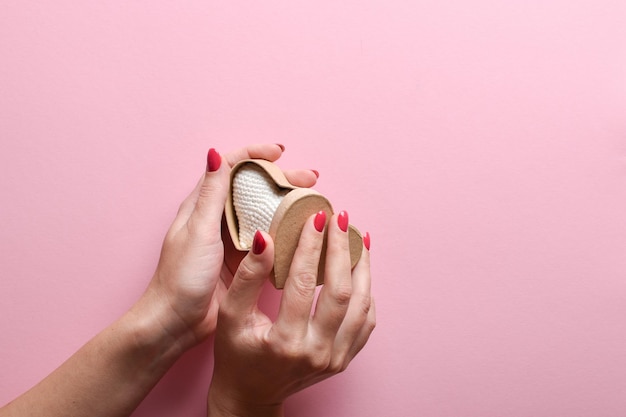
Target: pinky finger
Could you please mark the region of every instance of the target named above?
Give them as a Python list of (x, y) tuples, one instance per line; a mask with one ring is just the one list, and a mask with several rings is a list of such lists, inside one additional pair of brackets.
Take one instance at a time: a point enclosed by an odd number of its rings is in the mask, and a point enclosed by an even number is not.
[(347, 367), (348, 363), (361, 351), (367, 342), (371, 334), (376, 326), (376, 311), (374, 299), (372, 297), (370, 308), (368, 312), (368, 315), (359, 332), (348, 352), (345, 359), (344, 368)]

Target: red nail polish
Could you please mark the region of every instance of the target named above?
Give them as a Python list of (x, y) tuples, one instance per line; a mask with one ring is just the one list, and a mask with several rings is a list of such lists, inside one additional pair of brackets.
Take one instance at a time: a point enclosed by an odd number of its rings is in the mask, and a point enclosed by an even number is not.
[(255, 233), (253, 240), (252, 249), (253, 253), (256, 255), (262, 254), (266, 247), (266, 242), (261, 232), (257, 230)]
[(364, 236), (363, 237), (363, 242), (365, 247), (369, 252), (370, 248), (370, 245), (371, 241), (369, 232), (366, 232)]
[(212, 148), (208, 150), (207, 159), (207, 172), (214, 172), (218, 170), (220, 168), (221, 164), (221, 157), (219, 153), (213, 148)]
[(338, 224), (340, 229), (344, 232), (346, 232), (348, 228), (349, 220), (347, 211), (341, 211), (338, 216)]
[(315, 174), (316, 178), (319, 178), (320, 174), (317, 170), (312, 170), (314, 169), (310, 170)]
[(285, 150), (285, 146), (281, 144), (277, 143), (276, 144), (279, 148), (280, 146), (281, 151), (284, 152)]
[(323, 232), (326, 222), (326, 213), (323, 211), (319, 211), (316, 215), (314, 219), (314, 225), (315, 229), (319, 232)]

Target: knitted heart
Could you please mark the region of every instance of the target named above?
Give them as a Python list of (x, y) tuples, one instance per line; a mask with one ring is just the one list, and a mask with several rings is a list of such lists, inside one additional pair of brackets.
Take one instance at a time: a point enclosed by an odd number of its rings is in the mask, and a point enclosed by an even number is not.
[[(291, 262), (298, 244), (302, 229), (309, 216), (323, 210), (328, 214), (327, 221), (333, 213), (331, 203), (318, 192), (309, 188), (300, 188), (290, 184), (280, 169), (269, 161), (252, 159), (243, 161), (233, 167), (231, 174), (231, 191), (228, 197), (225, 210), (227, 224), (232, 241), (236, 249), (246, 251), (250, 249), (256, 230), (262, 230), (270, 234), (274, 241), (275, 249), (274, 267), (270, 279), (276, 288), (283, 288), (288, 275)], [(352, 266), (356, 265), (362, 250), (362, 238), (360, 232), (351, 225), (349, 231), (350, 251)], [(318, 272), (318, 285), (323, 283), (326, 245), (326, 235)]]
[(273, 216), (285, 196), (290, 190), (280, 188), (260, 166), (255, 164), (246, 164), (240, 168), (232, 179), (232, 189), (233, 203), (238, 223), (238, 237), (241, 248), (248, 250), (252, 247), (255, 231), (261, 230), (269, 233)]

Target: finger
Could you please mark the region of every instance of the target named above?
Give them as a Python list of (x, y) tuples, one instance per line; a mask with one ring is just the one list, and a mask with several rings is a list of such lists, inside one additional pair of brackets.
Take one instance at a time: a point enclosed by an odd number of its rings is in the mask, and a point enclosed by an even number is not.
[(313, 320), (313, 326), (320, 337), (327, 340), (334, 339), (348, 309), (352, 293), (352, 280), (348, 230), (348, 212), (342, 211), (338, 215), (334, 215), (328, 225), (328, 237), (325, 267), (324, 284), (319, 296)]
[(361, 257), (354, 269), (352, 273), (352, 294), (346, 315), (338, 331), (333, 350), (340, 357), (346, 357), (359, 337), (363, 327), (367, 320), (372, 305), (371, 288), (370, 255), (368, 251), (364, 245)]
[(188, 225), (191, 233), (197, 233), (202, 236), (213, 236), (219, 239), (221, 220), (229, 188), (229, 172), (222, 162), (222, 157), (214, 149), (210, 149), (207, 156), (207, 168), (203, 177), (200, 182), (194, 207), (189, 217)]
[(297, 336), (302, 336), (307, 332), (317, 281), (319, 262), (324, 239), (323, 226), (326, 220), (326, 213), (320, 212), (308, 219), (303, 228), (298, 245), (293, 258), (288, 277), (286, 281), (275, 327), (292, 333)]
[(232, 167), (239, 162), (246, 159), (264, 159), (273, 162), (280, 158), (283, 152), (284, 148), (281, 144), (255, 144), (236, 150), (225, 155), (225, 158), (228, 164)]
[(284, 170), (283, 172), (288, 181), (292, 184), (298, 187), (309, 188), (315, 185), (317, 181), (318, 177), (317, 171), (311, 170)]
[(249, 251), (247, 256), (243, 259), (238, 268), (222, 304), (222, 312), (228, 314), (232, 317), (242, 317), (256, 309), (258, 299), (262, 290), (263, 286), (273, 267), (274, 247), (271, 237), (265, 232), (257, 231), (254, 238), (252, 250)]
[(195, 207), (198, 197), (200, 188), (203, 182), (204, 174), (199, 180), (194, 188), (191, 192), (183, 201), (179, 207), (178, 211), (173, 223), (174, 228), (177, 229), (188, 221), (189, 218)]
[(368, 314), (366, 320), (357, 335), (345, 358), (345, 362), (343, 368), (345, 369), (349, 363), (363, 348), (366, 344), (368, 340), (376, 326), (376, 309), (374, 300), (372, 297), (371, 302)]

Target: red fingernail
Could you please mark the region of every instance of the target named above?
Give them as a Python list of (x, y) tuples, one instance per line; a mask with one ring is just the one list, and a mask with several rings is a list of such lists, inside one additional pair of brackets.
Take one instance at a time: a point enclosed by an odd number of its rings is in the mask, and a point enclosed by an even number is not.
[(314, 220), (314, 225), (315, 229), (319, 232), (323, 232), (326, 222), (326, 213), (323, 211), (321, 211), (316, 214), (316, 216)]
[(213, 148), (212, 148), (208, 150), (207, 161), (207, 172), (213, 172), (217, 171), (220, 167), (221, 163), (221, 157), (219, 153)]
[(255, 255), (257, 255), (262, 254), (266, 247), (266, 242), (261, 232), (257, 230), (255, 233), (252, 246), (252, 250)]
[(348, 228), (349, 221), (348, 217), (348, 213), (345, 211), (341, 211), (338, 216), (338, 224), (340, 229), (344, 232), (346, 232)]
[(317, 170), (310, 170), (315, 174), (316, 178), (319, 178), (320, 174)]
[(370, 239), (370, 235), (367, 231), (363, 237), (363, 242), (365, 247), (369, 252), (370, 248), (370, 244), (371, 240)]
[(276, 144), (279, 148), (280, 146), (281, 151), (284, 152), (285, 150), (285, 146), (281, 144), (277, 143)]

